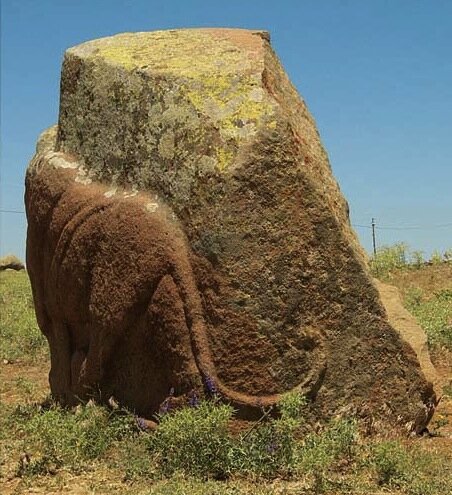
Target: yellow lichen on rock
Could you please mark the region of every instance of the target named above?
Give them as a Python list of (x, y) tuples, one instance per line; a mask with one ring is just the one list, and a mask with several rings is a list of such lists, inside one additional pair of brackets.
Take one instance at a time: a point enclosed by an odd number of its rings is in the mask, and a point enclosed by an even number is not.
[[(127, 33), (88, 42), (75, 48), (83, 48), (87, 54), (104, 59), (122, 66), (129, 70), (136, 69), (147, 69), (153, 72), (170, 72), (177, 76), (194, 78), (213, 73), (234, 75), (241, 72), (254, 69), (253, 65), (260, 64), (260, 60), (244, 57), (244, 50), (225, 39), (219, 39), (210, 35), (208, 30), (188, 30), (173, 30), (131, 34)], [(196, 63), (192, 63), (196, 55)]]
[(187, 82), (183, 87), (182, 91), (197, 110), (201, 113), (210, 117), (219, 127), (222, 137), (226, 139), (233, 139), (237, 141), (254, 135), (258, 126), (268, 121), (274, 112), (274, 105), (264, 93), (261, 87), (261, 75), (247, 75), (240, 77), (223, 74), (212, 74), (198, 80)]
[(234, 156), (232, 151), (224, 149), (225, 148), (217, 148), (216, 151), (217, 166), (220, 171), (224, 171), (227, 167), (232, 161)]
[[(276, 104), (263, 88), (262, 77), (264, 69), (264, 60), (262, 56), (257, 56), (265, 41), (259, 37), (254, 46), (236, 44), (223, 33), (229, 30), (195, 30), (185, 29), (131, 34), (127, 33), (85, 43), (69, 51), (77, 55), (97, 60), (101, 59), (110, 64), (117, 65), (131, 72), (143, 72), (151, 77), (159, 75), (171, 80), (175, 92), (192, 105), (200, 115), (207, 116), (219, 130), (222, 138), (227, 142), (233, 141), (234, 149), (242, 141), (254, 136), (258, 128), (273, 121), (274, 108)], [(226, 162), (222, 158), (219, 168), (223, 168)]]

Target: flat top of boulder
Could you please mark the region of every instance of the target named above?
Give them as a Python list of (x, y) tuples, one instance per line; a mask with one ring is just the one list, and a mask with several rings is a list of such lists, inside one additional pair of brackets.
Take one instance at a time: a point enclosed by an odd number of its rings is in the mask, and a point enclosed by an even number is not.
[[(145, 139), (147, 148), (143, 155), (152, 156), (152, 163), (167, 161), (187, 169), (193, 164), (204, 169), (226, 170), (232, 162), (239, 146), (252, 139), (261, 127), (273, 130), (278, 125), (275, 113), (277, 102), (265, 87), (265, 76), (271, 51), (268, 32), (239, 29), (224, 29), (205, 28), (119, 34), (109, 37), (90, 41), (66, 50), (62, 81), (59, 148), (83, 157), (91, 170), (101, 168), (94, 156), (105, 156), (104, 151), (91, 152), (99, 144), (91, 143), (90, 136), (100, 134), (110, 142), (104, 147), (115, 155), (114, 163), (122, 160), (119, 156), (130, 152), (123, 147), (113, 153), (117, 141), (129, 143), (134, 148), (133, 155), (137, 154), (137, 134), (153, 135)], [(118, 118), (123, 123), (122, 128), (134, 128), (132, 137), (116, 136)]]
[[(252, 69), (253, 63), (262, 58), (264, 43), (269, 42), (269, 34), (264, 31), (254, 31), (242, 29), (210, 28), (201, 29), (185, 29), (132, 33), (124, 33), (113, 36), (86, 42), (68, 50), (68, 52), (83, 58), (87, 57), (102, 58), (108, 62), (120, 65), (128, 69), (140, 69), (150, 72), (169, 72), (182, 76), (193, 78), (210, 74), (234, 74)], [(245, 51), (248, 55), (248, 61), (243, 55)], [(196, 63), (194, 63), (194, 54), (196, 58)]]
[[(67, 55), (78, 57), (86, 62), (91, 61), (95, 64), (103, 62), (110, 66), (116, 66), (128, 72), (138, 73), (152, 77), (161, 76), (164, 80), (178, 82), (172, 91), (188, 99), (197, 112), (206, 115), (218, 122), (223, 134), (228, 138), (236, 139), (254, 133), (255, 123), (261, 122), (263, 117), (273, 113), (273, 106), (266, 96), (262, 83), (265, 60), (265, 48), (269, 46), (270, 35), (264, 31), (254, 31), (242, 29), (205, 28), (203, 29), (187, 29), (132, 33), (124, 33), (87, 42), (67, 50)], [(225, 161), (225, 157), (220, 157), (220, 162)], [(241, 123), (237, 130), (237, 122)]]

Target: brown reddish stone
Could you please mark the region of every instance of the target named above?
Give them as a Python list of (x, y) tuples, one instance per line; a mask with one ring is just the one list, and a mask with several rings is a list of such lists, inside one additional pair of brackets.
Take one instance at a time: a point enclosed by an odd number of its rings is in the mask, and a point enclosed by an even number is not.
[(337, 414), (355, 413), (420, 431), (429, 421), (436, 400), (433, 389), (422, 373), (415, 352), (390, 324), (367, 268), (365, 257), (349, 224), (347, 205), (334, 178), (312, 117), (283, 70), (264, 32), (223, 29), (200, 29), (128, 34), (88, 42), (67, 51), (63, 65), (59, 124), (43, 136), (27, 173), (26, 203), (29, 223), (27, 257), (39, 324), (48, 339), (52, 355), (51, 389), (63, 401), (71, 403), (97, 391), (105, 399), (112, 395), (142, 415), (151, 416), (173, 388), (176, 402), (211, 379), (222, 396), (248, 417), (258, 414), (260, 407), (276, 403), (284, 391), (297, 390), (311, 398), (311, 413), (322, 420)]

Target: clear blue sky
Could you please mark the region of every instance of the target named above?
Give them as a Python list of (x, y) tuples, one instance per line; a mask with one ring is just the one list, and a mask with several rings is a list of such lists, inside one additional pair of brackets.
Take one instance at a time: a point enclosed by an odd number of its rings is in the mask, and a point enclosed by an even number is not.
[[(87, 40), (127, 31), (144, 31), (182, 27), (215, 26), (266, 29), (271, 32), (272, 42), (290, 77), (305, 99), (316, 120), (324, 144), (329, 154), (334, 173), (351, 207), (352, 223), (369, 226), (373, 216), (379, 227), (396, 227), (400, 230), (377, 229), (378, 244), (390, 244), (401, 241), (427, 253), (452, 247), (452, 1), (448, 0), (208, 0), (73, 0), (1, 0), (1, 161), (0, 210), (23, 210), (23, 184), (25, 168), (32, 155), (38, 133), (57, 121), (60, 66), (65, 49)], [(26, 224), (25, 216), (17, 213), (0, 213), (0, 255), (12, 251), (24, 257)], [(365, 249), (371, 250), (371, 229), (356, 227)]]

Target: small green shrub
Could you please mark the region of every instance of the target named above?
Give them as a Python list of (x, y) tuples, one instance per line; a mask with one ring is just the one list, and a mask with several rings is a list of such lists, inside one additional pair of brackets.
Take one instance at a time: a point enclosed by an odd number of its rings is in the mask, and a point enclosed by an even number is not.
[(159, 416), (160, 423), (158, 429), (150, 439), (150, 449), (157, 457), (159, 467), (164, 475), (170, 476), (178, 472), (197, 477), (206, 478), (221, 478), (227, 476), (229, 469), (229, 458), (231, 447), (231, 442), (228, 432), (228, 423), (232, 416), (234, 410), (229, 405), (221, 404), (214, 401), (202, 401), (195, 407), (189, 407)]
[(282, 419), (293, 419), (299, 421), (303, 420), (303, 416), (307, 403), (307, 398), (299, 392), (295, 391), (284, 394), (278, 404), (278, 408), (281, 414)]
[(349, 460), (354, 459), (357, 454), (358, 438), (359, 438), (356, 419), (355, 421), (352, 417), (347, 419), (337, 419), (332, 421), (323, 435), (325, 445), (329, 448), (332, 453), (335, 460), (345, 458)]
[(417, 268), (421, 268), (424, 264), (424, 255), (423, 251), (417, 250), (411, 252), (411, 263)]
[(296, 465), (297, 457), (297, 444), (294, 433), (300, 424), (295, 420), (288, 418), (281, 418), (277, 419), (273, 419), (261, 424), (245, 437), (242, 437), (235, 442), (231, 451), (231, 466), (233, 472), (256, 475), (261, 477), (272, 478), (281, 475), (288, 475), (292, 473)]
[(452, 479), (447, 467), (448, 461), (444, 458), (424, 452), (419, 449), (409, 449), (396, 440), (380, 442), (371, 448), (371, 464), (375, 472), (378, 484), (390, 488), (398, 488), (411, 495), (444, 495), (449, 494), (452, 487)]
[(452, 248), (450, 248), (445, 251), (443, 256), (445, 261), (449, 263), (452, 262)]
[(399, 243), (392, 246), (383, 246), (378, 249), (376, 255), (371, 259), (370, 264), (372, 275), (380, 277), (386, 277), (392, 270), (399, 269), (406, 267), (408, 263), (408, 248), (406, 244), (403, 243)]
[(231, 463), (233, 472), (247, 473), (265, 477), (272, 477), (278, 472), (280, 464), (278, 452), (279, 446), (275, 441), (276, 434), (273, 422), (268, 422), (260, 425), (244, 438), (239, 439), (234, 446), (231, 452)]
[(307, 436), (304, 440), (300, 454), (298, 466), (299, 471), (312, 479), (314, 492), (323, 492), (328, 485), (328, 476), (327, 476), (334, 459), (333, 453), (329, 450), (329, 445), (321, 435), (313, 434)]
[(448, 302), (446, 303), (452, 302), (452, 289), (444, 289), (440, 291), (435, 293), (436, 298), (440, 301), (443, 302)]
[(424, 294), (422, 290), (418, 287), (411, 287), (406, 291), (405, 296), (405, 305), (411, 308), (415, 306), (419, 306), (422, 302), (424, 298)]
[(234, 472), (249, 473), (260, 476), (270, 478), (280, 475), (290, 475), (296, 468), (298, 457), (298, 443), (296, 433), (303, 420), (303, 416), (307, 402), (306, 397), (295, 391), (283, 395), (277, 406), (280, 416), (276, 418), (269, 418), (241, 436), (234, 444), (234, 448), (231, 452), (231, 465)]
[(313, 481), (313, 488), (316, 493), (321, 493), (328, 487), (329, 483), (328, 476), (339, 462), (343, 460), (349, 463), (353, 462), (358, 452), (358, 434), (356, 421), (349, 419), (339, 419), (331, 422), (329, 426), (322, 432), (309, 434), (304, 439), (300, 453), (298, 468), (300, 472), (311, 477)]
[(442, 263), (443, 262), (443, 258), (441, 254), (438, 250), (434, 250), (432, 254), (430, 260), (433, 265), (438, 265)]
[(236, 438), (230, 436), (227, 427), (233, 413), (232, 408), (217, 401), (201, 401), (197, 407), (185, 408), (159, 417), (160, 423), (155, 434), (150, 439), (150, 450), (156, 455), (160, 471), (167, 476), (179, 472), (189, 476), (208, 478), (222, 478), (234, 473), (246, 473), (266, 477), (274, 477), (278, 475), (291, 473), (296, 465), (297, 442), (295, 433), (300, 425), (306, 401), (305, 397), (298, 393), (284, 395), (278, 407), (281, 415), (277, 418), (265, 417), (265, 421), (256, 425), (249, 431)]
[(379, 485), (401, 486), (409, 479), (409, 464), (410, 460), (406, 450), (398, 441), (384, 441), (374, 446), (372, 456), (372, 460), (377, 476), (377, 481)]
[(102, 407), (93, 405), (78, 406), (75, 412), (64, 409), (57, 405), (53, 404), (48, 408), (44, 408), (34, 405), (18, 408), (11, 419), (22, 420), (22, 430), (26, 435), (24, 450), (31, 453), (31, 461), (25, 471), (19, 474), (43, 474), (62, 467), (78, 473), (86, 464), (102, 456), (114, 441), (137, 432), (133, 417), (125, 411), (112, 413)]

